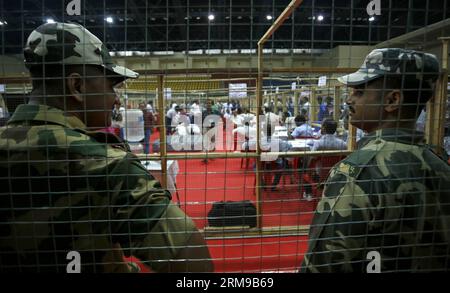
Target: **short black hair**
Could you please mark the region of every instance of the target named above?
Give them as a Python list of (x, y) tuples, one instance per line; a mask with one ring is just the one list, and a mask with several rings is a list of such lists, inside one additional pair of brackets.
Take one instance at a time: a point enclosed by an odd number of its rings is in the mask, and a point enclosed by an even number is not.
[(326, 134), (334, 134), (336, 131), (337, 127), (337, 123), (334, 119), (328, 118), (327, 118), (322, 121), (322, 128)]
[(303, 115), (297, 115), (294, 119), (294, 120), (297, 126), (298, 123), (298, 125), (306, 123), (307, 120), (305, 116)]

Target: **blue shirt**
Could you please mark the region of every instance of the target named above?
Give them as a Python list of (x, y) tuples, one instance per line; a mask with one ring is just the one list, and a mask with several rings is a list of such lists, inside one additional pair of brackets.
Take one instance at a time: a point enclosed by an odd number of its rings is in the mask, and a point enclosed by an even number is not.
[(321, 121), (329, 114), (328, 111), (327, 103), (322, 103), (320, 106), (318, 116), (318, 120)]
[(340, 139), (333, 134), (326, 134), (321, 136), (321, 138), (317, 141), (315, 141), (313, 147), (312, 146), (312, 151), (326, 150), (343, 150), (347, 148), (347, 144), (341, 139)]
[(307, 124), (305, 123), (295, 128), (291, 135), (295, 138), (302, 137), (311, 137), (314, 135), (313, 132), (313, 128)]

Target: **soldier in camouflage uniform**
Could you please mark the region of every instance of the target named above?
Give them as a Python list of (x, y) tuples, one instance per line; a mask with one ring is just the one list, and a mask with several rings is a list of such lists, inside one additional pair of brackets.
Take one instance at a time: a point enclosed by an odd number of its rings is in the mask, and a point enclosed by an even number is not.
[(113, 64), (106, 48), (98, 38), (78, 24), (53, 23), (40, 26), (29, 36), (24, 52), (26, 65), (30, 71), (33, 82), (33, 89), (29, 103), (18, 107), (6, 127), (0, 128), (0, 271), (47, 271), (66, 272), (66, 267), (69, 262), (66, 258), (69, 251), (76, 251), (80, 253), (81, 272), (119, 272), (128, 271), (128, 267), (123, 264), (122, 254), (137, 256), (155, 272), (192, 271), (212, 271), (210, 255), (203, 238), (190, 218), (171, 202), (171, 196), (146, 170), (118, 137), (111, 134), (95, 131), (109, 126), (112, 107), (116, 97), (114, 87), (127, 78), (137, 78), (138, 74), (128, 69)]
[(300, 272), (399, 272), (442, 271), (450, 269), (450, 167), (423, 143), (423, 134), (415, 131), (415, 122), (427, 100), (431, 98), (439, 72), (439, 63), (434, 55), (402, 49), (376, 49), (367, 56), (363, 65), (357, 72), (342, 77), (338, 80), (354, 89), (346, 102), (350, 108), (351, 124), (370, 133), (359, 142), (358, 150), (333, 167), (326, 182), (322, 199), (318, 205), (310, 230), (310, 242)]

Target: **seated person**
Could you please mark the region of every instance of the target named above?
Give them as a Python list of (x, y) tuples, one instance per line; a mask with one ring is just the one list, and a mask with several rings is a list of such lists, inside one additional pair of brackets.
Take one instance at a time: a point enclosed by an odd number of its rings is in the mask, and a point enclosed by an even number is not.
[[(261, 149), (264, 151), (269, 151), (286, 152), (290, 150), (292, 146), (288, 141), (277, 138), (272, 137), (272, 128), (269, 123), (265, 128), (265, 132), (261, 141)], [(282, 175), (283, 171), (289, 168), (289, 163), (288, 158), (284, 158), (278, 157), (275, 162), (277, 170), (275, 174), (273, 182), (271, 186), (271, 190), (274, 191), (276, 190), (276, 186), (278, 185)], [(278, 149), (273, 149), (273, 146), (278, 146)], [(263, 184), (264, 186), (264, 181)]]
[(189, 124), (189, 120), (187, 117), (184, 122), (180, 122), (176, 127), (173, 135), (167, 137), (168, 146), (167, 151), (201, 151), (203, 147), (203, 142), (200, 127), (195, 124)]
[(338, 138), (335, 134), (337, 127), (337, 122), (330, 118), (325, 118), (322, 123), (321, 132), (321, 136), (319, 140), (315, 141), (311, 150), (313, 151), (326, 150), (343, 150), (347, 148), (347, 144), (343, 140)]
[[(311, 149), (312, 151), (329, 150), (343, 150), (347, 149), (347, 144), (342, 139), (338, 138), (335, 134), (337, 127), (337, 122), (330, 118), (325, 118), (322, 123), (321, 131), (321, 135), (320, 139), (315, 141)], [(312, 179), (316, 182), (320, 182), (320, 173), (322, 169), (322, 162), (319, 160), (308, 159), (303, 162), (305, 170), (309, 170), (311, 172)], [(307, 200), (312, 200), (311, 196), (312, 192), (312, 188), (310, 184), (305, 184), (305, 189), (306, 193), (304, 195)], [(312, 167), (311, 162), (316, 162)]]
[(231, 121), (238, 127), (243, 125), (243, 120), (242, 111), (241, 109), (237, 109), (237, 110), (232, 111)]
[[(285, 115), (284, 118), (284, 125), (286, 128), (288, 132), (292, 132), (296, 127), (295, 121), (295, 117), (293, 116)], [(289, 114), (286, 112), (285, 112), (285, 113)]]
[(256, 115), (250, 112), (248, 108), (243, 108), (243, 114), (241, 114), (241, 120), (244, 124), (244, 126), (247, 121), (251, 127), (252, 126), (256, 125)]
[(275, 126), (280, 125), (280, 116), (274, 113), (273, 112), (271, 107), (265, 107), (264, 121), (269, 122), (270, 122), (271, 125)]
[[(249, 141), (256, 141), (256, 131), (257, 133), (256, 127), (254, 127), (250, 126), (250, 122), (246, 121), (244, 126), (240, 126), (232, 130), (233, 137), (236, 132), (237, 134), (237, 142), (238, 148), (242, 145), (242, 149), (248, 151), (247, 146)], [(239, 150), (241, 149), (236, 149)]]
[(307, 120), (305, 116), (301, 115), (297, 115), (294, 120), (297, 127), (294, 130), (290, 135), (294, 138), (306, 137), (310, 137), (314, 136), (314, 132), (313, 128), (306, 123)]

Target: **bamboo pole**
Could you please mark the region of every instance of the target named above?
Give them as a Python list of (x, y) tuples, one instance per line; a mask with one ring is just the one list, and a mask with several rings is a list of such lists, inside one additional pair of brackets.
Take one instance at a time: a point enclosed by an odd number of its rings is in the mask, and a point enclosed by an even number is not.
[[(208, 158), (215, 159), (245, 158), (257, 158), (258, 154), (254, 153), (250, 153), (238, 152), (234, 153), (220, 152), (214, 153), (196, 152), (194, 153), (170, 153), (166, 155), (167, 159), (174, 160), (188, 160), (203, 159), (207, 156)], [(327, 151), (299, 151), (277, 152), (273, 152), (273, 154), (278, 156), (287, 158), (294, 157), (312, 157), (320, 155), (321, 156), (328, 156), (347, 155), (351, 153), (349, 151), (341, 150), (331, 150)], [(135, 154), (141, 160), (153, 160), (155, 161), (160, 160), (160, 155)]]
[[(273, 34), (284, 22), (291, 15), (295, 8), (296, 8), (304, 1), (302, 0), (292, 0), (272, 25), (258, 42), (258, 46), (261, 46), (261, 49), (264, 44)], [(260, 68), (259, 64), (258, 66), (258, 70)], [(262, 56), (262, 52), (261, 50), (261, 54)]]
[(260, 188), (261, 178), (260, 174), (261, 168), (261, 163), (260, 156), (261, 152), (260, 145), (260, 119), (259, 119), (262, 103), (262, 89), (264, 69), (263, 66), (263, 48), (265, 43), (272, 35), (284, 22), (292, 13), (304, 0), (292, 0), (289, 4), (263, 36), (258, 42), (258, 47), (257, 51), (258, 55), (258, 72), (256, 93), (257, 103), (257, 145), (256, 152), (258, 155), (256, 162), (256, 183), (255, 190), (257, 206), (257, 227), (261, 229), (262, 225), (261, 220), (261, 209), (262, 205), (261, 198), (261, 192)]
[(434, 149), (436, 153), (441, 154), (442, 150), (444, 131), (444, 123), (447, 94), (448, 72), (447, 64), (448, 62), (448, 41), (450, 37), (439, 38), (442, 42), (442, 70), (436, 86), (435, 96), (431, 100), (427, 102), (426, 109), (426, 119), (425, 134), (426, 142)]
[[(256, 140), (257, 138), (256, 148), (256, 152), (257, 156), (256, 161), (255, 188), (256, 204), (257, 224), (257, 228), (262, 228), (262, 216), (261, 211), (262, 207), (261, 196), (261, 174), (260, 174), (262, 167), (260, 156), (261, 154), (260, 142), (261, 136), (261, 127), (260, 115), (262, 112), (262, 90), (263, 74), (262, 70), (258, 70), (258, 76), (256, 84), (256, 99), (257, 109), (256, 113), (257, 125), (257, 133)], [(262, 69), (263, 65), (262, 63), (263, 49), (262, 45), (258, 44), (258, 69)], [(270, 104), (270, 98), (269, 101)]]
[(442, 37), (444, 38), (439, 38), (442, 42), (442, 72), (439, 80), (440, 88), (438, 95), (434, 98), (438, 100), (435, 102), (434, 115), (436, 122), (434, 123), (435, 131), (434, 135), (431, 135), (434, 139), (433, 143), (436, 147), (435, 151), (442, 156), (443, 148), (444, 131), (445, 123), (445, 112), (447, 104), (447, 97), (448, 91), (447, 87), (448, 83), (448, 42), (450, 39), (450, 37)]
[(300, 92), (297, 88), (294, 92), (294, 116), (297, 116), (299, 113), (299, 100)]
[(333, 117), (336, 122), (338, 122), (340, 117), (340, 109), (341, 101), (340, 90), (340, 86), (335, 86), (334, 91), (334, 110)]
[(348, 132), (347, 141), (347, 150), (350, 151), (354, 151), (356, 148), (356, 138), (357, 128), (352, 125), (351, 122), (351, 118), (349, 118)]
[(161, 169), (162, 175), (161, 184), (163, 188), (167, 188), (167, 149), (166, 130), (167, 124), (166, 126), (165, 115), (164, 90), (164, 79), (163, 75), (158, 75), (158, 107), (160, 115), (160, 125), (159, 129), (160, 135), (160, 151)]
[(310, 107), (309, 111), (310, 123), (316, 123), (318, 119), (317, 104), (316, 88), (312, 88), (311, 90), (310, 101)]
[[(282, 105), (283, 103), (282, 110), (283, 108), (282, 112), (284, 112), (282, 113), (287, 112), (287, 108), (286, 104), (287, 100), (287, 97), (285, 93), (283, 93), (282, 96)], [(276, 114), (278, 114), (277, 112)]]

